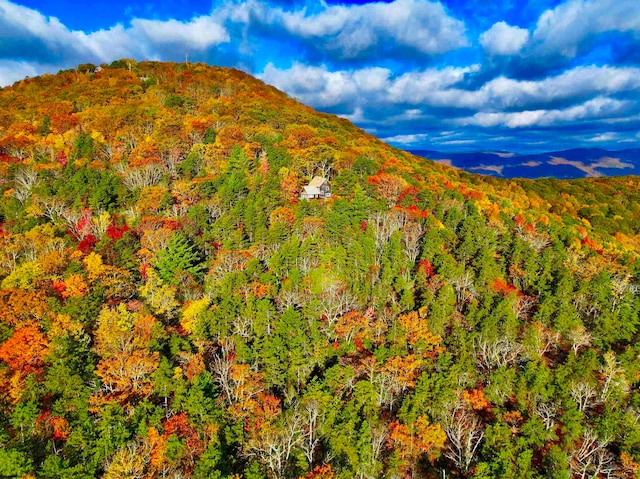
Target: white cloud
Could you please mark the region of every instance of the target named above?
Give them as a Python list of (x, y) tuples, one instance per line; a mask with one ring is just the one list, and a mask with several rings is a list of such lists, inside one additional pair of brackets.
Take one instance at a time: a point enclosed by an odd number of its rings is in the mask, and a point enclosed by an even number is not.
[(591, 36), (611, 31), (628, 32), (640, 32), (640, 10), (637, 0), (570, 0), (553, 9), (545, 11), (540, 17), (532, 37), (535, 50), (539, 53), (550, 55), (558, 54), (571, 58), (577, 54), (579, 45)]
[(448, 15), (441, 3), (424, 0), (396, 0), (390, 3), (380, 2), (362, 5), (342, 6), (328, 6), (324, 3), (321, 11), (308, 15), (305, 10), (287, 11), (275, 8), (267, 8), (260, 2), (253, 0), (247, 3), (242, 13), (234, 14), (236, 18), (251, 19), (256, 23), (278, 27), (297, 37), (308, 40), (328, 51), (333, 51), (339, 56), (346, 59), (358, 57), (367, 52), (377, 53), (394, 46), (407, 49), (427, 55), (439, 54), (468, 45), (464, 23)]
[(579, 104), (590, 98), (604, 98), (621, 94), (640, 94), (640, 68), (593, 67), (578, 67), (556, 76), (536, 81), (522, 81), (501, 77), (491, 80), (477, 89), (471, 90), (462, 88), (466, 76), (478, 71), (478, 66), (431, 69), (394, 76), (390, 70), (381, 68), (367, 68), (359, 70), (328, 71), (326, 67), (309, 66), (298, 64), (289, 69), (279, 69), (270, 64), (259, 78), (289, 93), (311, 106), (323, 108), (346, 107), (345, 114), (350, 115), (358, 107), (365, 111), (376, 109), (402, 109), (403, 113), (395, 113), (394, 120), (424, 119), (429, 108), (468, 109), (479, 111), (482, 122), (492, 123), (492, 118), (499, 118), (504, 110), (516, 110), (510, 123), (534, 124), (540, 112), (557, 109), (556, 105), (566, 105)]
[(487, 52), (493, 55), (512, 55), (518, 53), (523, 47), (529, 39), (529, 30), (509, 25), (506, 22), (502, 21), (496, 23), (488, 30), (480, 36), (480, 43)]
[(47, 17), (35, 10), (12, 3), (7, 0), (0, 0), (0, 29), (3, 38), (0, 44), (0, 57), (7, 61), (31, 61), (35, 63), (31, 68), (38, 71), (37, 64), (57, 65), (53, 70), (85, 62), (107, 62), (124, 57), (149, 58), (162, 58), (169, 54), (175, 54), (181, 56), (190, 51), (202, 51), (230, 40), (227, 30), (217, 19), (211, 16), (196, 17), (186, 22), (171, 20), (165, 21), (134, 19), (127, 28), (119, 24), (110, 28), (88, 33), (70, 30), (57, 19), (53, 17)]
[[(324, 66), (319, 67), (296, 64), (288, 70), (279, 69), (269, 64), (258, 78), (287, 92), (310, 105), (324, 108), (347, 104), (362, 103), (370, 108), (375, 105), (406, 105), (409, 110), (414, 109), (411, 105), (454, 106), (466, 106), (477, 101), (474, 97), (474, 93), (450, 88), (462, 81), (466, 74), (477, 71), (479, 66), (463, 67), (448, 67), (441, 69), (429, 69), (419, 72), (408, 72), (393, 79), (391, 70), (380, 68), (369, 68), (353, 71), (348, 70), (331, 72)], [(417, 116), (417, 110), (410, 115)]]
[(38, 75), (48, 70), (48, 68), (32, 63), (28, 62), (0, 60), (0, 85), (8, 85), (13, 83), (26, 77), (30, 77)]
[(640, 92), (640, 68), (627, 67), (623, 68), (612, 67), (582, 66), (567, 71), (559, 75), (536, 81), (520, 81), (502, 77), (496, 78), (486, 83), (478, 92), (479, 99), (478, 103), (497, 109), (512, 108), (527, 108), (533, 105), (544, 103), (552, 103), (590, 96), (607, 95), (629, 92)]
[(469, 117), (456, 120), (459, 125), (471, 125), (485, 127), (492, 127), (501, 126), (513, 129), (517, 128), (558, 126), (558, 125), (576, 122), (583, 120), (601, 120), (623, 114), (633, 106), (633, 102), (604, 98), (596, 98), (577, 105), (563, 109), (541, 110), (529, 110), (518, 112), (481, 112)]
[(430, 134), (403, 134), (401, 135), (396, 135), (384, 138), (382, 139), (389, 143), (408, 147), (414, 145), (421, 144), (425, 142), (430, 139)]

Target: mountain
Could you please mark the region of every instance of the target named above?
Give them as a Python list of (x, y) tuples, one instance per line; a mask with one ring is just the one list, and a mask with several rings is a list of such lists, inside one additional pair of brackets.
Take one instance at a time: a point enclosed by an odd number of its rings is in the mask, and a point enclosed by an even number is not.
[[(21, 81), (0, 91), (0, 477), (23, 478), (174, 478), (531, 477), (635, 477), (640, 469), (640, 335), (640, 179), (636, 177), (512, 180), (471, 174), (394, 149), (342, 119), (314, 111), (243, 72), (202, 65), (121, 60), (108, 65), (92, 65)], [(299, 199), (304, 187), (308, 197), (321, 194), (323, 199)]]
[(475, 173), (508, 178), (542, 178), (549, 177), (563, 179), (608, 176), (640, 175), (640, 149), (630, 149), (613, 151), (591, 148), (593, 149), (573, 149), (554, 152), (522, 155), (510, 152), (470, 152), (446, 153), (428, 150), (416, 150), (411, 153), (443, 164)]

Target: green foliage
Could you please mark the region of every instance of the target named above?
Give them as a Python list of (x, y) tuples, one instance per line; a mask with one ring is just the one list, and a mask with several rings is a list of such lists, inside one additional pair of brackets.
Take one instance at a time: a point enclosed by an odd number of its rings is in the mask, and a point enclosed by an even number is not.
[(155, 264), (159, 277), (168, 284), (177, 284), (183, 279), (185, 275), (191, 275), (198, 278), (202, 271), (202, 264), (200, 256), (191, 244), (187, 238), (180, 233), (175, 233), (169, 241), (165, 249), (159, 252)]

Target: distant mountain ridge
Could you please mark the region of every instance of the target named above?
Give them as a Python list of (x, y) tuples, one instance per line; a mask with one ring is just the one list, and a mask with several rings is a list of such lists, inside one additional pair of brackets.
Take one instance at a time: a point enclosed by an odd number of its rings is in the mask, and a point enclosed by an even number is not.
[(549, 177), (563, 179), (608, 176), (640, 175), (640, 149), (627, 149), (615, 151), (593, 148), (581, 148), (560, 151), (532, 154), (519, 154), (511, 152), (470, 152), (446, 153), (430, 150), (411, 150), (413, 154), (427, 158), (443, 164), (471, 172), (506, 178), (527, 178), (531, 179)]

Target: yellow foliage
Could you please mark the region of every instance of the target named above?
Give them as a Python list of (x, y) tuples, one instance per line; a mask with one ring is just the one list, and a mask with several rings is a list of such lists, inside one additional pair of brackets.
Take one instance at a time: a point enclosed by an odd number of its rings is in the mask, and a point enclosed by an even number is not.
[(14, 288), (33, 289), (35, 281), (42, 278), (43, 269), (39, 262), (35, 261), (28, 261), (17, 267), (2, 281), (1, 285), (3, 289)]
[(83, 261), (84, 261), (87, 271), (91, 280), (95, 280), (105, 271), (105, 267), (103, 263), (101, 255), (94, 252), (90, 252), (87, 256)]
[(84, 335), (84, 329), (81, 323), (72, 319), (68, 314), (57, 314), (55, 318), (51, 322), (47, 334), (48, 338), (52, 340), (58, 337), (69, 335), (78, 339)]
[(160, 314), (164, 315), (173, 316), (175, 310), (179, 303), (176, 299), (177, 289), (173, 286), (164, 284), (155, 271), (151, 267), (147, 271), (147, 281), (138, 289), (141, 295), (156, 314)]
[(209, 297), (202, 297), (204, 298), (189, 302), (183, 310), (181, 324), (184, 329), (191, 334), (195, 331), (200, 314), (208, 307), (211, 301)]
[(111, 222), (111, 215), (107, 211), (103, 211), (100, 215), (92, 218), (93, 228), (95, 235), (100, 240), (104, 235), (108, 227)]

